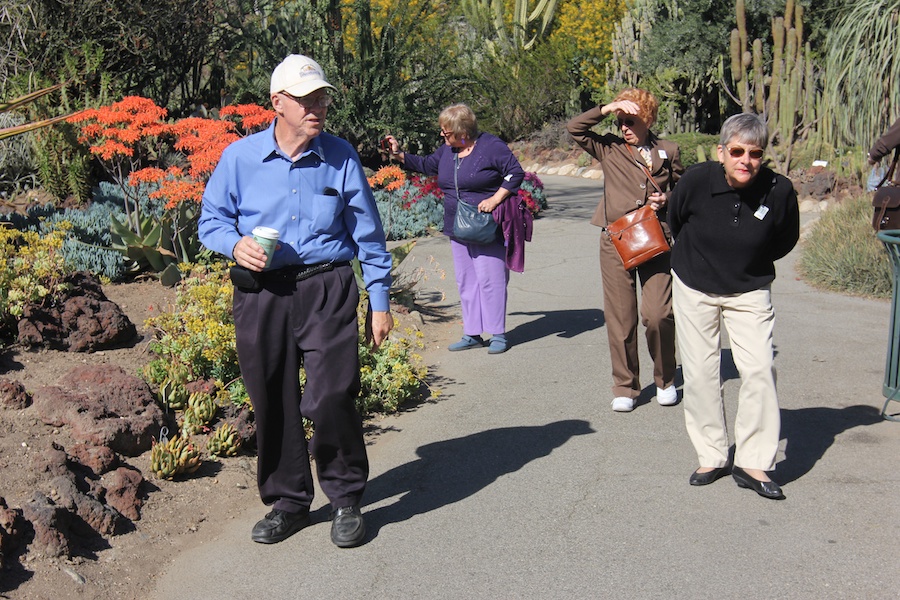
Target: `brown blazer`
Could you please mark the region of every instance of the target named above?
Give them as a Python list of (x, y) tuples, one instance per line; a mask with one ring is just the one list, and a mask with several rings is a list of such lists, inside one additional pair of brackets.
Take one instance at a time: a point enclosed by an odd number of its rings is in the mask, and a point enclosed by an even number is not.
[[(591, 220), (591, 224), (603, 227), (644, 204), (648, 196), (656, 190), (644, 171), (636, 161), (641, 159), (637, 149), (628, 145), (621, 137), (612, 134), (600, 135), (590, 129), (605, 118), (599, 106), (571, 119), (566, 127), (580, 147), (600, 161), (604, 174), (604, 197), (598, 205)], [(648, 142), (651, 148), (652, 165), (649, 169), (658, 186), (668, 197), (684, 170), (680, 160), (680, 151), (676, 143), (659, 139), (651, 132)], [(666, 216), (664, 208), (659, 211), (660, 221), (665, 224)]]

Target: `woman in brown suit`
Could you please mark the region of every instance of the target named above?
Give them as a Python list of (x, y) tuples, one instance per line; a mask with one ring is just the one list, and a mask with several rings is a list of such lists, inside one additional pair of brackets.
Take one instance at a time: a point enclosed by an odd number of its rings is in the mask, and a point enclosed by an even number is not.
[[(658, 139), (650, 130), (657, 117), (658, 101), (647, 91), (629, 88), (621, 91), (612, 102), (589, 110), (571, 120), (566, 127), (577, 143), (587, 152), (600, 161), (605, 176), (604, 195), (590, 223), (604, 228), (617, 219), (645, 204), (657, 211), (665, 229), (665, 212), (669, 194), (683, 171), (677, 144)], [(640, 317), (646, 329), (646, 339), (653, 362), (653, 375), (658, 403), (666, 407), (678, 403), (675, 387), (675, 330), (672, 306), (672, 283), (668, 252), (628, 272), (606, 234), (600, 236), (600, 260), (606, 324), (612, 364), (613, 394), (612, 409), (619, 412), (630, 412), (642, 388), (640, 383), (637, 335), (638, 324), (637, 279), (641, 285)], [(599, 135), (590, 129), (609, 115), (616, 117), (621, 137), (613, 134)]]

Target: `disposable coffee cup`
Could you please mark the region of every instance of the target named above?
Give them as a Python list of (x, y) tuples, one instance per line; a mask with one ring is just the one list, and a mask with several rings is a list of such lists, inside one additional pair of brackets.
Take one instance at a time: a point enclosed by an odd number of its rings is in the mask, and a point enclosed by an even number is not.
[(267, 256), (266, 269), (270, 266), (279, 237), (279, 231), (271, 228), (259, 226), (253, 229), (252, 234), (254, 239), (264, 250)]

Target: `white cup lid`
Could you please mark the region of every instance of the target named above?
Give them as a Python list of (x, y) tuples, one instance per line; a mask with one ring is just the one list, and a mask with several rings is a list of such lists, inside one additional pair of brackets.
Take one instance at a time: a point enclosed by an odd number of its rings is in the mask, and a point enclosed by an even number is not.
[(252, 230), (252, 235), (262, 237), (268, 239), (273, 239), (277, 240), (279, 237), (279, 231), (275, 229), (267, 227), (260, 226), (256, 227)]

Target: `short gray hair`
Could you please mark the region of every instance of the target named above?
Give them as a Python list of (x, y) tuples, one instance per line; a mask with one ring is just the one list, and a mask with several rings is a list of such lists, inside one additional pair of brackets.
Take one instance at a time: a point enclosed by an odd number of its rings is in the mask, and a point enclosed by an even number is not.
[(759, 116), (751, 113), (741, 113), (729, 117), (724, 123), (721, 130), (719, 144), (724, 147), (730, 142), (735, 141), (755, 145), (762, 149), (767, 148), (768, 138), (768, 131), (766, 125)]
[(446, 128), (459, 138), (463, 139), (467, 138), (474, 141), (478, 136), (478, 129), (476, 116), (470, 107), (462, 103), (447, 106), (440, 114), (438, 118), (438, 123), (441, 128)]

